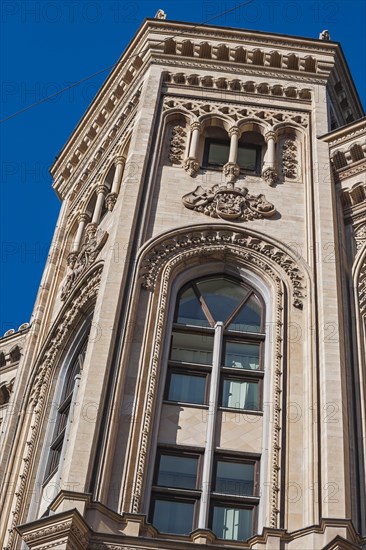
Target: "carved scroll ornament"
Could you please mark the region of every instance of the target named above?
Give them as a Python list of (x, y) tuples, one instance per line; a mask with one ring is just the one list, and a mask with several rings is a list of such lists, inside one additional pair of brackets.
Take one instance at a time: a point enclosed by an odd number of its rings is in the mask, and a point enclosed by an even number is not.
[(249, 194), (248, 189), (244, 187), (224, 186), (215, 185), (206, 190), (201, 186), (197, 186), (194, 191), (183, 196), (182, 200), (185, 207), (195, 211), (204, 213), (205, 215), (226, 220), (246, 221), (256, 219), (267, 218), (273, 216), (276, 211), (273, 204), (267, 201), (263, 193), (257, 196)]

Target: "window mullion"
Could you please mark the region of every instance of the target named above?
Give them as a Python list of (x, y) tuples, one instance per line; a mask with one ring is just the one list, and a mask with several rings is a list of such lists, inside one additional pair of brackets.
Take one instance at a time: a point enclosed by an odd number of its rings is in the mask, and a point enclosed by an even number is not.
[(209, 501), (211, 486), (211, 480), (214, 456), (215, 444), (215, 430), (217, 422), (218, 400), (219, 391), (220, 371), (224, 326), (222, 322), (217, 322), (215, 328), (215, 332), (213, 352), (213, 363), (211, 377), (209, 400), (209, 406), (207, 414), (206, 446), (203, 459), (202, 480), (202, 490), (199, 517), (198, 524), (198, 528), (207, 528), (209, 508)]

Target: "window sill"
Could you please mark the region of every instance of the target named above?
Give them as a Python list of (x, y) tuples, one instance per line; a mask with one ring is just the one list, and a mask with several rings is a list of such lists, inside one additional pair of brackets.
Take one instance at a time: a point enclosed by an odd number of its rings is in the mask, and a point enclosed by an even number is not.
[(181, 407), (197, 408), (205, 410), (208, 410), (209, 406), (205, 404), (185, 403), (187, 402), (175, 401), (163, 400), (163, 404), (180, 406)]
[(217, 410), (227, 412), (238, 413), (243, 415), (247, 415), (258, 416), (263, 417), (263, 411), (258, 411), (229, 407), (219, 406)]

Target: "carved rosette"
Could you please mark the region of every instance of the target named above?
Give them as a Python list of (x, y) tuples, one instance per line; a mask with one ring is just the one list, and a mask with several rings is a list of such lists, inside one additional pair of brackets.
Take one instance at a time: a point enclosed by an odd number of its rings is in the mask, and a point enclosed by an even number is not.
[(297, 177), (298, 167), (298, 152), (297, 145), (294, 139), (288, 139), (283, 142), (282, 148), (282, 168), (283, 174), (285, 178), (294, 179)]
[(278, 179), (278, 177), (277, 173), (274, 168), (267, 167), (263, 172), (262, 175), (263, 178), (269, 186), (273, 186), (277, 181)]
[(185, 207), (208, 216), (233, 221), (244, 221), (267, 218), (273, 216), (276, 211), (273, 204), (267, 201), (263, 193), (257, 196), (248, 194), (248, 189), (244, 187), (222, 186), (215, 185), (206, 190), (201, 186), (197, 186), (194, 191), (183, 196), (182, 201)]
[(235, 183), (240, 174), (240, 167), (237, 163), (231, 162), (227, 162), (223, 167), (223, 171), (225, 178), (228, 183)]
[(178, 165), (182, 164), (185, 147), (186, 135), (186, 131), (181, 125), (176, 125), (172, 131), (172, 136), (170, 142), (169, 159), (172, 164)]
[(192, 177), (193, 177), (198, 173), (199, 169), (199, 164), (197, 159), (193, 157), (189, 157), (184, 161), (183, 166), (185, 171)]
[(110, 193), (106, 195), (105, 202), (106, 207), (109, 211), (113, 211), (115, 205), (117, 200), (118, 194), (114, 192), (115, 193)]
[(64, 301), (68, 296), (74, 287), (75, 282), (95, 261), (100, 251), (104, 245), (108, 237), (108, 233), (99, 229), (96, 223), (91, 223), (86, 226), (84, 239), (79, 252), (71, 252), (68, 256), (67, 260), (68, 266), (66, 281), (61, 290), (61, 300)]

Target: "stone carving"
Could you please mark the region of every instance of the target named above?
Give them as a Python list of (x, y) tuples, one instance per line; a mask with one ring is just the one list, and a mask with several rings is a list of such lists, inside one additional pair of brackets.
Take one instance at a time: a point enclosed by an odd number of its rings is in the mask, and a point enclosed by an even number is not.
[(286, 178), (293, 179), (297, 177), (297, 171), (298, 159), (297, 161), (298, 152), (296, 142), (292, 139), (288, 139), (283, 143), (282, 150), (283, 173)]
[(183, 166), (186, 172), (192, 177), (196, 175), (199, 170), (199, 164), (196, 158), (192, 157), (189, 157), (184, 161)]
[(167, 14), (163, 11), (165, 10), (159, 9), (155, 15), (154, 19), (165, 20), (166, 20)]
[(366, 222), (357, 228), (355, 228), (355, 235), (357, 250), (360, 250), (362, 247), (366, 242)]
[(108, 210), (109, 211), (113, 211), (115, 204), (117, 200), (118, 194), (115, 192), (108, 193), (105, 199), (105, 205)]
[(171, 96), (166, 96), (164, 100), (163, 107), (164, 111), (172, 109), (178, 109), (189, 114), (193, 114), (198, 117), (211, 113), (218, 115), (224, 115), (226, 119), (230, 118), (235, 125), (239, 119), (248, 118), (258, 118), (262, 123), (266, 122), (272, 126), (280, 122), (284, 122), (294, 123), (304, 128), (308, 127), (309, 121), (309, 115), (305, 112), (299, 112), (295, 113), (287, 109), (265, 108), (250, 106), (243, 107), (243, 105), (237, 104), (229, 104), (222, 102), (200, 101), (195, 99), (187, 101), (187, 98), (179, 98)]
[(223, 171), (225, 178), (228, 183), (233, 183), (236, 181), (240, 174), (240, 165), (237, 164), (233, 162), (227, 162), (223, 167)]
[(108, 237), (108, 232), (97, 229), (97, 225), (91, 223), (86, 226), (84, 241), (79, 252), (71, 252), (67, 258), (68, 266), (66, 281), (61, 291), (61, 300), (64, 301), (70, 293), (73, 287), (75, 282), (79, 277), (95, 260), (106, 241)]
[(247, 230), (240, 229), (236, 230), (226, 229), (224, 225), (216, 230), (211, 229), (203, 230), (198, 229), (181, 235), (177, 234), (156, 246), (145, 258), (141, 265), (140, 276), (144, 289), (154, 290), (157, 277), (162, 265), (181, 250), (198, 251), (199, 254), (211, 254), (216, 250), (231, 252), (236, 256), (243, 257), (252, 262), (258, 261), (258, 257), (264, 261), (263, 265), (269, 267), (268, 258), (283, 269), (292, 283), (293, 306), (302, 309), (304, 294), (304, 278), (296, 262), (289, 254), (268, 242), (256, 236), (252, 236)]
[(180, 125), (176, 125), (172, 131), (172, 136), (170, 142), (169, 160), (170, 160), (172, 164), (182, 164), (183, 156), (185, 149), (186, 130)]
[(319, 35), (319, 39), (322, 40), (329, 41), (330, 39), (330, 35), (329, 30), (323, 30)]
[(268, 167), (263, 171), (262, 176), (263, 178), (269, 186), (272, 186), (277, 182), (278, 178), (277, 172), (276, 172), (274, 168)]
[(366, 316), (366, 261), (364, 261), (364, 263), (361, 269), (359, 277), (358, 286), (358, 298), (359, 302), (360, 312), (362, 316)]
[(215, 185), (206, 190), (201, 186), (197, 186), (194, 191), (183, 196), (182, 200), (185, 207), (215, 218), (220, 218), (226, 220), (246, 221), (271, 217), (276, 211), (273, 205), (267, 201), (263, 194), (256, 196), (249, 194), (247, 188), (234, 187), (233, 185), (223, 186)]

